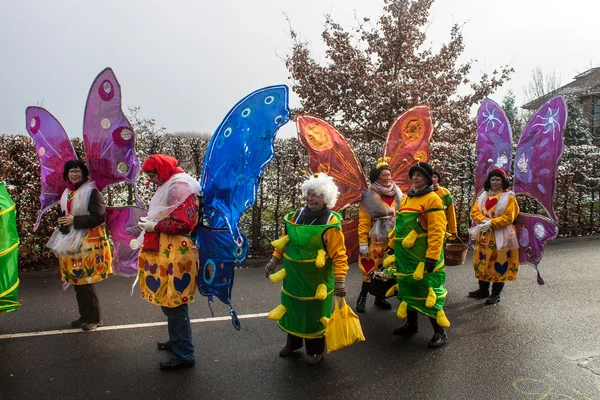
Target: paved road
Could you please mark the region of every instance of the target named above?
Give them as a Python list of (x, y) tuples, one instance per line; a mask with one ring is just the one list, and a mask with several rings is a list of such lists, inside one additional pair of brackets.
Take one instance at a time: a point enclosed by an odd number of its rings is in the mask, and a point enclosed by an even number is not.
[[(541, 268), (547, 284), (541, 288), (536, 284), (534, 270), (527, 265), (522, 268), (517, 282), (508, 285), (498, 306), (485, 306), (482, 301), (468, 298), (465, 293), (477, 287), (468, 258), (466, 265), (448, 268), (446, 312), (452, 324), (447, 346), (431, 351), (425, 346), (433, 333), (428, 321), (422, 317), (419, 334), (410, 340), (394, 336), (390, 332), (401, 324), (394, 312), (376, 309), (369, 298), (367, 313), (360, 315), (366, 341), (328, 355), (319, 366), (306, 366), (301, 355), (282, 360), (277, 355), (286, 337), (264, 314), (278, 304), (279, 287), (264, 278), (262, 268), (247, 268), (237, 271), (234, 304), (240, 315), (247, 315), (240, 332), (235, 331), (228, 320), (211, 320), (206, 300), (200, 297), (191, 307), (192, 318), (201, 320), (193, 324), (197, 363), (194, 369), (170, 372), (159, 371), (158, 362), (169, 357), (156, 349), (155, 342), (166, 339), (165, 318), (159, 308), (141, 301), (136, 287), (134, 297), (129, 296), (132, 279), (115, 277), (97, 285), (103, 308), (105, 327), (90, 334), (68, 329), (69, 322), (78, 316), (73, 288), (63, 292), (57, 275), (30, 274), (22, 278), (19, 296), (23, 306), (20, 311), (0, 316), (0, 399), (366, 399), (600, 399), (600, 286), (598, 240), (560, 241), (548, 246)], [(354, 265), (347, 282), (352, 307), (360, 286), (360, 277)], [(216, 316), (227, 316), (227, 308), (220, 303), (213, 306)], [(42, 333), (38, 336), (14, 337), (18, 333)]]

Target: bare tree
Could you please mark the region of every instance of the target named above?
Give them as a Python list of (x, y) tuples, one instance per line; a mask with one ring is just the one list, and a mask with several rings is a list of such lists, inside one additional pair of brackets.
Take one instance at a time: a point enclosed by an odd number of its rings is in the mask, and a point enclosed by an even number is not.
[(557, 75), (555, 69), (550, 73), (546, 73), (543, 71), (541, 66), (537, 66), (532, 72), (531, 79), (528, 84), (524, 89), (524, 93), (526, 102), (530, 102), (547, 94), (552, 92), (561, 86), (561, 79), (560, 75)]

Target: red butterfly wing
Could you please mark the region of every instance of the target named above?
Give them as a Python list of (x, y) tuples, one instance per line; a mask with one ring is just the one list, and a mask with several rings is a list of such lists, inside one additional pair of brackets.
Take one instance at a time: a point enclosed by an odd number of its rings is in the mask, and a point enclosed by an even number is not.
[(410, 109), (401, 114), (392, 124), (388, 132), (387, 138), (384, 149), (384, 159), (388, 162), (394, 182), (398, 185), (403, 192), (407, 192), (412, 185), (408, 173), (411, 166), (417, 162), (421, 161), (428, 162), (430, 155), (430, 147), (429, 143), (433, 132), (433, 123), (430, 110), (428, 106), (418, 106)]

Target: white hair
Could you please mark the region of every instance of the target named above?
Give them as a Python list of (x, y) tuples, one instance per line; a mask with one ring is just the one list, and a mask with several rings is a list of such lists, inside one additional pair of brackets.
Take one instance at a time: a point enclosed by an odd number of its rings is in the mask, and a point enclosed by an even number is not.
[(304, 196), (311, 189), (312, 189), (323, 197), (326, 206), (330, 208), (336, 204), (339, 195), (339, 191), (332, 177), (329, 176), (324, 173), (317, 173), (319, 174), (312, 175), (301, 185), (301, 189)]

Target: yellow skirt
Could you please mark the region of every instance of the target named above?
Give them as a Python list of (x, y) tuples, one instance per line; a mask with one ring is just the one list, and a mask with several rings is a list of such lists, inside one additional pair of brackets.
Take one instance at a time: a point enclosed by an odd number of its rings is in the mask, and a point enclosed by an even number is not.
[(519, 267), (519, 257), (518, 248), (499, 250), (496, 247), (496, 241), (494, 232), (486, 232), (484, 233), (479, 233), (474, 249), (473, 262), (474, 263), (475, 277), (479, 280), (489, 282), (504, 282), (516, 280)]
[(387, 249), (387, 243), (379, 243), (370, 242), (368, 255), (366, 256), (359, 255), (358, 267), (363, 277), (363, 282), (370, 282), (371, 278), (369, 274), (382, 268), (385, 252), (386, 247)]
[(170, 235), (160, 232), (159, 251), (147, 251), (141, 250), (138, 260), (138, 269), (141, 297), (152, 304), (172, 308), (187, 303), (193, 302), (197, 287), (197, 274), (199, 263), (198, 252), (195, 244), (190, 238), (179, 235)]
[(106, 279), (112, 272), (112, 259), (111, 250), (104, 227), (102, 225), (88, 230), (83, 239), (82, 245), (75, 252), (69, 252), (65, 255), (59, 258), (62, 280), (74, 285), (81, 285), (95, 283)]

